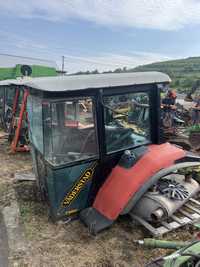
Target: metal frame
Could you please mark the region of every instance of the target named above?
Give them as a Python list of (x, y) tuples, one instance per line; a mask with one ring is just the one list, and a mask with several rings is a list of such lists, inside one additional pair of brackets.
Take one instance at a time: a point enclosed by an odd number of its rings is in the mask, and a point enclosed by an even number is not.
[[(13, 153), (18, 152), (26, 152), (30, 151), (29, 147), (25, 145), (26, 146), (20, 147), (18, 145), (20, 136), (20, 132), (22, 125), (24, 115), (26, 112), (27, 99), (29, 94), (29, 93), (28, 89), (25, 89), (23, 93), (23, 98), (20, 110), (19, 118), (17, 126), (15, 133), (14, 139), (12, 141), (11, 146), (11, 150)], [(19, 94), (19, 89), (17, 89), (16, 94), (14, 100), (13, 106), (12, 121), (10, 130), (10, 132), (13, 126), (14, 128), (14, 122), (17, 109), (17, 105), (19, 98), (20, 92)]]
[(13, 102), (12, 115), (12, 117), (10, 125), (8, 131), (9, 134), (11, 134), (11, 131), (14, 126), (14, 121), (17, 110), (17, 106), (19, 101), (20, 92), (19, 88), (16, 88), (15, 95)]
[[(120, 157), (124, 150), (113, 152), (108, 154), (106, 151), (105, 137), (104, 116), (102, 101), (103, 96), (111, 95), (115, 95), (128, 93), (147, 92), (149, 93), (150, 109), (150, 123), (151, 139), (152, 143), (158, 144), (160, 141), (160, 134), (159, 130), (160, 120), (160, 90), (157, 86), (157, 84), (144, 84), (138, 85), (123, 86), (103, 89), (92, 89), (64, 92), (40, 92), (42, 99), (43, 97), (43, 102), (48, 101), (52, 102), (59, 101), (65, 101), (66, 99), (78, 97), (78, 98), (85, 97), (89, 97), (94, 98), (95, 109), (96, 117), (96, 128), (98, 136), (97, 140), (99, 144), (99, 160), (102, 164), (106, 160), (115, 156)], [(77, 165), (84, 162), (89, 162), (94, 159), (85, 159), (87, 160), (76, 161), (76, 163), (67, 163), (60, 166), (51, 166), (56, 169), (61, 168), (67, 166)], [(33, 92), (31, 87), (30, 89), (30, 93)], [(131, 147), (132, 149), (137, 147)]]

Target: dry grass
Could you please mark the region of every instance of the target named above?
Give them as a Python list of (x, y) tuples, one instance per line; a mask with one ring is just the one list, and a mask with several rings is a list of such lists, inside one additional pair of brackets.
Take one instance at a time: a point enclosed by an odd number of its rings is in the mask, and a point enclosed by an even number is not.
[[(19, 200), (20, 205), (21, 219), (23, 223), (27, 240), (27, 255), (23, 257), (19, 257), (17, 263), (15, 260), (15, 267), (107, 267), (124, 267), (128, 266), (137, 267), (144, 266), (151, 259), (165, 254), (166, 250), (150, 249), (146, 249), (136, 246), (133, 241), (137, 239), (141, 239), (145, 237), (145, 230), (141, 227), (133, 226), (129, 218), (123, 217), (118, 220), (111, 228), (94, 237), (88, 234), (88, 230), (81, 222), (77, 220), (65, 225), (60, 223), (54, 224), (48, 219), (48, 206), (44, 203), (29, 201), (24, 201), (23, 198)], [(13, 178), (15, 172), (31, 171), (31, 162), (30, 155), (26, 154), (21, 154), (13, 155), (9, 153), (9, 150), (5, 142), (0, 141), (0, 164), (1, 168), (0, 179), (0, 204), (2, 205), (10, 201), (9, 189), (13, 184)], [(194, 229), (190, 228), (185, 228), (169, 234), (164, 239), (188, 240), (192, 239), (195, 233)]]

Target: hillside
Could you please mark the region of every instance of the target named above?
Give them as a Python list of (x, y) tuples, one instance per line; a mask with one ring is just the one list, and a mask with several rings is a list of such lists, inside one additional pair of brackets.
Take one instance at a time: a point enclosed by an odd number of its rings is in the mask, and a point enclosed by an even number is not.
[[(166, 73), (170, 76), (172, 80), (171, 87), (178, 89), (179, 92), (183, 91), (185, 92), (192, 87), (193, 83), (198, 79), (200, 79), (200, 57), (191, 57), (183, 59), (175, 60), (174, 60), (152, 63), (153, 64), (142, 65), (135, 68), (129, 68), (125, 67), (121, 68), (118, 68), (113, 71), (106, 71), (102, 73), (124, 73), (128, 72), (149, 71), (160, 71)], [(98, 69), (93, 71), (79, 72), (73, 74), (73, 75), (82, 74), (95, 74), (99, 73)]]
[(173, 87), (181, 89), (190, 88), (195, 80), (200, 78), (200, 57), (191, 57), (189, 58), (177, 60), (173, 60), (161, 62), (154, 63), (146, 65), (139, 66), (133, 69), (130, 70), (132, 71), (161, 71), (166, 73), (171, 77), (172, 81), (172, 85)]

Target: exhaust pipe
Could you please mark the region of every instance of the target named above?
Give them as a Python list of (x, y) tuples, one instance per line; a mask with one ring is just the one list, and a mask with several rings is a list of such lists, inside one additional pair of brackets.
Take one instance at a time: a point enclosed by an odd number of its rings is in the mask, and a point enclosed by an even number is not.
[(162, 208), (160, 208), (156, 209), (154, 212), (153, 211), (151, 215), (152, 221), (158, 222), (156, 221), (161, 221), (162, 217), (164, 217), (164, 212)]

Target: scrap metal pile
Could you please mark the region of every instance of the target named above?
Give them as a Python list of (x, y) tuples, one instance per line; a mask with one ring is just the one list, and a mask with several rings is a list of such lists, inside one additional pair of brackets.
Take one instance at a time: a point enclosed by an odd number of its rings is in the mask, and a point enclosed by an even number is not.
[[(28, 118), (29, 135), (30, 139), (34, 170), (37, 180), (38, 190), (48, 203), (52, 220), (61, 220), (70, 221), (74, 218), (79, 218), (88, 228), (91, 233), (95, 234), (113, 225), (120, 215), (128, 215), (134, 222), (138, 222), (146, 228), (151, 235), (159, 236), (188, 224), (194, 224), (200, 220), (200, 156), (187, 150), (198, 150), (199, 138), (199, 129), (194, 127), (185, 135), (185, 129), (190, 123), (190, 111), (186, 112), (184, 105), (180, 106), (175, 110), (170, 111), (172, 104), (165, 103), (163, 107), (164, 113), (162, 126), (160, 123), (160, 84), (164, 89), (171, 79), (165, 74), (155, 72), (149, 73), (113, 74), (103, 74), (83, 76), (65, 76), (46, 78), (16, 81), (11, 84), (24, 93), (18, 113), (13, 110), (11, 124), (20, 114), (15, 133), (18, 142), (14, 142), (16, 151), (22, 150), (19, 142), (20, 132), (23, 128), (23, 122)], [(161, 125), (164, 133), (165, 142), (160, 142), (160, 129)], [(195, 133), (195, 143), (193, 147), (192, 137)], [(172, 145), (167, 140), (182, 147)]]
[(163, 141), (167, 141), (171, 143), (176, 144), (181, 146), (187, 150), (190, 150), (199, 152), (200, 148), (200, 124), (193, 124), (192, 121), (192, 102), (187, 102), (183, 100), (181, 103), (177, 102), (176, 107), (176, 111), (175, 115), (174, 122), (172, 122), (173, 118), (170, 117), (169, 120), (164, 121), (163, 119), (162, 122), (162, 133)]

